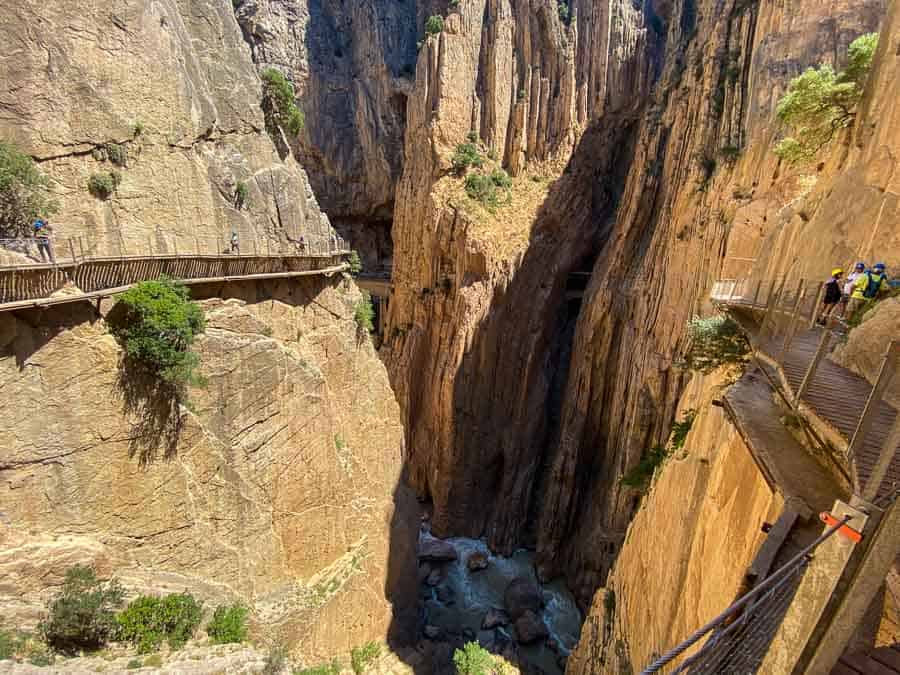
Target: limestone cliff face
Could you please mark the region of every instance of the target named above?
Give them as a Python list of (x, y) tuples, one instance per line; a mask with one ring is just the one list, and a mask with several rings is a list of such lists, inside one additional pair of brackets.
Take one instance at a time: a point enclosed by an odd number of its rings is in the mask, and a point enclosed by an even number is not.
[(235, 3), (235, 11), (258, 68), (276, 67), (295, 83), (300, 105), (306, 116), (306, 128), (294, 147), (295, 154), (309, 172), (318, 200), (333, 219), (389, 219), (393, 209), (394, 191), (402, 169), (402, 142), (406, 116), (406, 98), (411, 90), (415, 71), (417, 32), (421, 27), (415, 2), (398, 2), (379, 0), (310, 2), (306, 0), (245, 0)]
[[(647, 31), (629, 3), (610, 5), (621, 20), (611, 21), (609, 13), (584, 9), (589, 3), (575, 3), (571, 27), (560, 20), (556, 2), (509, 3), (492, 1), (466, 2), (447, 16), (443, 33), (428, 39), (420, 52), (415, 88), (409, 104), (404, 173), (398, 188), (394, 227), (394, 285), (386, 357), (407, 422), (411, 479), (418, 490), (435, 500), (434, 527), (440, 533), (489, 534), (493, 546), (509, 551), (521, 541), (549, 424), (544, 404), (555, 383), (548, 350), (559, 349), (566, 331), (565, 277), (590, 254), (604, 220), (610, 216), (616, 183), (609, 179), (607, 194), (591, 196), (594, 171), (620, 177), (626, 158), (634, 104), (653, 67), (646, 56)], [(494, 213), (470, 207), (457, 179), (447, 175), (452, 151), (473, 129), (517, 177), (513, 189), (513, 204)], [(560, 178), (561, 163), (572, 150), (582, 128), (603, 111), (619, 121), (594, 130), (578, 149), (581, 157), (598, 157), (597, 165), (584, 162)], [(615, 66), (596, 71), (577, 57), (590, 52), (622, 54)], [(620, 80), (627, 73), (637, 73), (636, 86), (626, 91)]]
[(652, 660), (652, 655), (673, 646), (727, 606), (738, 596), (747, 569), (765, 536), (759, 526), (779, 517), (784, 498), (773, 490), (755, 463), (752, 454), (721, 408), (710, 404), (721, 392), (721, 375), (693, 378), (678, 406), (699, 411), (684, 446), (663, 465), (648, 497), (634, 518), (606, 587), (598, 592), (582, 630), (582, 638), (569, 661), (567, 671), (571, 675), (637, 672)]
[[(330, 235), (329, 223), (320, 211), (302, 168), (292, 158), (280, 159), (266, 131), (259, 103), (262, 89), (230, 3), (220, 0), (124, 0), (113, 5), (96, 0), (74, 4), (65, 0), (24, 0), (8, 7), (0, 20), (0, 39), (7, 47), (0, 58), (0, 135), (37, 159), (52, 182), (62, 208), (54, 222), (57, 247), (67, 247), (66, 238), (81, 236), (75, 251), (88, 253), (215, 252), (225, 247), (232, 229), (236, 229), (247, 251), (297, 239), (303, 231), (308, 239)], [(121, 185), (108, 202), (93, 198), (86, 187), (92, 174), (113, 170), (121, 172)], [(107, 143), (122, 144), (127, 150), (126, 166), (115, 166), (102, 149)], [(238, 182), (246, 183), (249, 195), (242, 210), (234, 207)]]
[[(685, 377), (676, 366), (686, 322), (699, 307), (712, 280), (720, 275), (725, 245), (740, 215), (747, 228), (764, 226), (773, 202), (748, 203), (747, 193), (770, 178), (774, 104), (790, 78), (805, 67), (841, 53), (855, 36), (875, 28), (882, 8), (878, 1), (861, 6), (776, 8), (748, 3), (675, 2), (638, 11), (614, 4), (572, 3), (572, 26), (560, 22), (554, 7), (537, 3), (529, 21), (494, 4), (467, 3), (448, 17), (444, 33), (425, 43), (409, 108), (406, 162), (396, 198), (394, 284), (386, 358), (407, 421), (412, 485), (434, 500), (436, 531), (484, 535), (501, 551), (535, 539), (544, 575), (564, 574), (585, 604), (610, 569), (636, 505), (636, 495), (618, 482), (645, 450), (667, 437)], [(487, 122), (506, 99), (490, 100), (496, 91), (482, 56), (502, 29), (504, 16), (511, 16), (513, 35), (528, 34), (528, 45), (550, 40), (540, 51), (543, 77), (554, 54), (578, 67), (550, 80), (554, 113), (531, 118), (538, 96), (512, 105), (513, 122), (499, 128)], [(553, 158), (570, 158), (564, 174), (537, 194), (518, 197), (494, 216), (473, 210), (446, 173), (451, 149), (464, 138), (472, 125), (515, 175), (555, 176)], [(566, 275), (594, 269), (581, 308), (566, 304)], [(520, 125), (536, 143), (516, 144)], [(807, 30), (827, 13), (828, 30)], [(512, 39), (517, 64), (528, 52)], [(503, 64), (498, 51), (488, 63)]]
[(75, 306), (44, 314), (5, 315), (0, 348), (0, 413), (5, 421), (0, 432), (0, 514), (0, 567), (3, 579), (0, 600), (8, 624), (26, 628), (38, 618), (44, 602), (70, 565), (90, 562), (121, 579), (129, 591), (155, 593), (189, 590), (210, 605), (241, 600), (250, 606), (254, 633), (265, 641), (284, 640), (312, 664), (371, 639), (382, 639), (413, 606), (400, 592), (398, 582), (415, 576), (415, 521), (405, 530), (412, 509), (399, 483), (403, 442), (399, 413), (384, 370), (367, 339), (360, 342), (352, 315), (358, 292), (344, 281), (311, 281), (205, 288), (208, 329), (196, 345), (208, 386), (190, 391), (190, 409), (158, 408), (140, 381), (119, 370), (120, 350), (102, 320)]

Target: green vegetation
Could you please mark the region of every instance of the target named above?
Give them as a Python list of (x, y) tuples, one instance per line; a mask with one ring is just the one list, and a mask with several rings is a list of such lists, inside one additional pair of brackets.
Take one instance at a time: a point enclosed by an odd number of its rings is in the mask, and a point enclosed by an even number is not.
[(743, 364), (749, 351), (749, 344), (739, 325), (732, 319), (723, 314), (705, 319), (696, 318), (691, 321), (688, 328), (689, 345), (685, 358), (685, 364), (689, 369), (706, 373), (726, 364)]
[(359, 255), (356, 250), (352, 250), (349, 257), (350, 272), (354, 275), (357, 275), (361, 273), (363, 269), (363, 266)]
[(50, 182), (38, 169), (32, 158), (20, 152), (12, 145), (0, 141), (0, 235), (10, 237), (23, 236), (29, 233), (33, 222), (37, 217), (53, 215), (58, 209), (58, 203), (49, 194)]
[(339, 675), (342, 668), (340, 661), (338, 659), (334, 659), (330, 664), (323, 664), (313, 667), (295, 670), (293, 675)]
[(133, 137), (137, 138), (143, 134), (146, 128), (143, 122), (138, 119), (132, 126)]
[(32, 665), (44, 667), (52, 665), (55, 659), (53, 654), (46, 644), (41, 641), (33, 634), (23, 631), (10, 631), (0, 630), (0, 661), (5, 660), (26, 661)]
[(457, 649), (454, 653), (453, 660), (459, 674), (462, 675), (490, 675), (494, 672), (495, 661), (491, 654), (476, 642), (470, 642), (465, 645), (463, 649)]
[(162, 667), (163, 663), (161, 655), (157, 654), (154, 654), (144, 659), (144, 667), (153, 668), (157, 668)]
[(432, 15), (426, 20), (425, 27), (425, 31), (427, 35), (436, 35), (442, 32), (444, 28), (444, 19), (439, 15)]
[(134, 658), (136, 659), (132, 659), (127, 663), (126, 668), (129, 670), (139, 669), (143, 667), (143, 663), (140, 659)]
[(280, 675), (284, 669), (287, 663), (288, 652), (287, 647), (282, 644), (276, 644), (269, 649), (262, 671), (262, 675)]
[(607, 622), (607, 625), (611, 625), (614, 617), (616, 606), (616, 599), (615, 592), (611, 589), (606, 591), (604, 598), (605, 621)]
[(238, 210), (242, 210), (249, 202), (249, 186), (243, 181), (237, 181), (235, 188), (234, 197), (233, 199), (235, 208)]
[(104, 146), (105, 153), (110, 162), (120, 167), (126, 167), (128, 160), (128, 149), (125, 144), (109, 143)]
[(620, 482), (625, 486), (641, 490), (645, 489), (656, 470), (663, 462), (669, 454), (663, 446), (656, 446), (644, 451), (638, 464), (632, 469), (624, 475)]
[(449, 0), (448, 4), (451, 9), (455, 9), (459, 7), (460, 5), (460, 0)]
[(45, 642), (53, 649), (65, 654), (74, 654), (83, 650), (89, 651), (101, 648), (115, 633), (117, 626), (115, 612), (123, 603), (124, 591), (117, 580), (100, 581), (92, 567), (77, 565), (67, 571), (62, 589), (51, 600), (48, 606), (48, 615), (40, 622), (38, 629)]
[(741, 152), (741, 148), (731, 145), (725, 145), (720, 150), (720, 154), (725, 162), (732, 165), (740, 156)]
[(193, 635), (202, 617), (202, 603), (198, 602), (188, 593), (166, 595), (162, 598), (153, 596), (140, 596), (133, 601), (117, 616), (118, 636), (121, 640), (130, 642), (136, 646), (138, 653), (145, 654), (158, 650), (164, 639), (172, 650), (180, 649)]
[(507, 203), (511, 202), (511, 191), (512, 181), (508, 174), (502, 169), (497, 168), (490, 175), (470, 174), (466, 177), (465, 188), (467, 195), (472, 199), (481, 203), (490, 210), (495, 209), (500, 203), (499, 190), (507, 190)]
[(717, 167), (717, 162), (714, 157), (702, 156), (698, 160), (702, 171), (701, 182), (701, 186), (705, 187), (713, 177)]
[(374, 316), (375, 316), (370, 294), (363, 290), (361, 299), (354, 305), (354, 319), (357, 325), (358, 330), (370, 333), (374, 330)]
[(268, 125), (272, 130), (276, 126), (280, 127), (293, 136), (298, 136), (303, 129), (305, 122), (303, 112), (297, 107), (294, 87), (281, 72), (273, 68), (267, 68), (262, 72), (261, 77), (263, 81), (263, 107)]
[(88, 191), (95, 197), (102, 200), (106, 200), (114, 194), (121, 182), (121, 174), (117, 171), (99, 172), (90, 176), (88, 183)]
[(484, 165), (484, 158), (480, 152), (476, 142), (467, 142), (457, 146), (456, 151), (451, 160), (451, 164), (455, 173), (461, 177), (470, 167), (479, 168)]
[(568, 24), (571, 16), (570, 9), (566, 1), (562, 0), (558, 4), (558, 15), (561, 22)]
[(676, 421), (673, 425), (671, 434), (670, 445), (673, 450), (678, 450), (683, 448), (687, 435), (691, 429), (697, 412), (694, 408), (683, 411), (683, 417), (681, 421)]
[(18, 642), (13, 634), (4, 630), (0, 630), (0, 660), (12, 659), (17, 650)]
[(356, 647), (351, 650), (351, 667), (356, 675), (361, 675), (367, 666), (374, 662), (381, 655), (381, 648), (379, 644), (373, 641), (366, 644), (360, 647)]
[(335, 449), (339, 451), (343, 450), (346, 445), (342, 438), (339, 434), (335, 434), (334, 441)]
[(199, 358), (189, 350), (195, 338), (205, 330), (205, 321), (202, 310), (198, 304), (191, 301), (187, 286), (164, 277), (154, 281), (141, 282), (119, 296), (113, 309), (108, 318), (111, 333), (123, 347), (128, 358), (141, 365), (149, 372), (175, 388), (179, 389), (188, 384), (202, 384), (201, 380), (194, 374)]
[(248, 609), (239, 602), (232, 605), (217, 607), (211, 621), (206, 630), (212, 642), (216, 644), (239, 643), (247, 640), (248, 630), (246, 623)]
[(861, 98), (878, 42), (878, 34), (873, 33), (861, 36), (852, 42), (848, 51), (848, 66), (838, 74), (830, 65), (822, 65), (817, 68), (810, 68), (791, 81), (787, 92), (778, 103), (777, 112), (779, 119), (793, 128), (795, 133), (779, 142), (774, 152), (787, 162), (793, 164), (812, 161), (820, 149), (830, 142), (839, 131), (852, 125), (856, 115), (856, 108)]

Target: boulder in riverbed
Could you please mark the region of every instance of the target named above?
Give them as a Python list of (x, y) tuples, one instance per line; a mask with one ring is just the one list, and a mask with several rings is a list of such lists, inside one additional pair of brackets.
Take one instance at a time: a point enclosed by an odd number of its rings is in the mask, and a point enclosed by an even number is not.
[(545, 639), (549, 636), (549, 632), (542, 618), (531, 610), (527, 610), (515, 621), (514, 628), (516, 639), (520, 644), (530, 644)]
[(420, 540), (418, 556), (420, 560), (435, 562), (446, 562), (458, 560), (458, 555), (455, 548), (449, 543), (433, 537), (424, 537)]
[(482, 624), (482, 628), (486, 630), (491, 630), (500, 626), (507, 625), (511, 620), (505, 611), (495, 608), (491, 608), (485, 615)]
[(511, 618), (515, 621), (528, 610), (536, 614), (540, 612), (543, 599), (541, 589), (534, 579), (523, 577), (518, 577), (509, 584), (504, 594), (504, 605)]
[(474, 572), (486, 569), (489, 565), (489, 559), (487, 554), (480, 552), (474, 552), (467, 558), (467, 566), (470, 571)]

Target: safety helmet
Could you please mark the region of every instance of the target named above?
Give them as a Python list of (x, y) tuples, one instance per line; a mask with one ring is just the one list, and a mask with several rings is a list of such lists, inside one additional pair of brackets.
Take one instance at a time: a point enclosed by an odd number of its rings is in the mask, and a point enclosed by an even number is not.
[(856, 263), (855, 268), (858, 271), (864, 271), (865, 269), (865, 263), (863, 262), (860, 262)]
[(836, 268), (831, 271), (832, 276), (837, 276), (843, 274), (843, 269), (839, 268)]
[(874, 267), (873, 269), (877, 271), (884, 271), (886, 267), (887, 266), (883, 263), (877, 263)]

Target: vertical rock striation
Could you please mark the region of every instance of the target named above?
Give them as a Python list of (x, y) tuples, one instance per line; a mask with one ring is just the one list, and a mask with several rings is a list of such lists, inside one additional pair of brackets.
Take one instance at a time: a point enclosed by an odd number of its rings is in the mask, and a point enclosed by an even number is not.
[[(75, 12), (70, 2), (25, 0), (7, 8), (0, 24), (0, 37), (9, 47), (0, 59), (0, 104), (5, 112), (0, 121), (0, 135), (37, 159), (51, 180), (61, 205), (54, 232), (58, 245), (68, 237), (80, 236), (86, 253), (105, 254), (190, 251), (209, 253), (225, 248), (232, 229), (236, 229), (247, 250), (296, 240), (301, 235), (326, 240), (332, 229), (319, 208), (302, 168), (292, 159), (281, 160), (265, 130), (260, 105), (261, 85), (229, 3), (211, 0), (128, 1), (114, 6), (94, 0), (80, 4)], [(122, 182), (110, 200), (97, 199), (88, 192), (88, 180), (94, 173), (119, 171)], [(128, 157), (113, 164), (106, 144), (121, 144)], [(247, 197), (242, 207), (237, 203), (238, 183), (245, 184)]]

